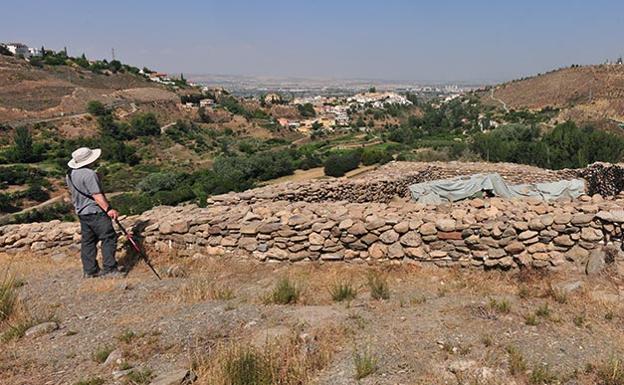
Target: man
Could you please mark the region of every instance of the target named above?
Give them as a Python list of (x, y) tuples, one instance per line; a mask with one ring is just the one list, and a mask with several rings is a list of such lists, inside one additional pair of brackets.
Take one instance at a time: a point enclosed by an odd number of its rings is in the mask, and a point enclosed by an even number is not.
[[(117, 235), (113, 227), (112, 221), (118, 218), (118, 212), (112, 208), (105, 196), (98, 175), (93, 169), (95, 163), (101, 154), (101, 150), (82, 147), (72, 153), (72, 158), (68, 163), (70, 169), (67, 175), (66, 181), (72, 196), (72, 202), (80, 221), (81, 229), (81, 257), (84, 276), (88, 278), (100, 276), (115, 276), (119, 275), (117, 263), (115, 258)], [(101, 250), (103, 261), (103, 269), (101, 272), (96, 258), (97, 252), (96, 246), (98, 241), (102, 241)]]

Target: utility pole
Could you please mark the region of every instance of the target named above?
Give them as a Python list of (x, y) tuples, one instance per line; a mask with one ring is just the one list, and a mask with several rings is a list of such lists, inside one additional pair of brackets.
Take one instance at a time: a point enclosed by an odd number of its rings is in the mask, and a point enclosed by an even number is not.
[(115, 59), (115, 50), (113, 46), (112, 51), (112, 61), (116, 60)]

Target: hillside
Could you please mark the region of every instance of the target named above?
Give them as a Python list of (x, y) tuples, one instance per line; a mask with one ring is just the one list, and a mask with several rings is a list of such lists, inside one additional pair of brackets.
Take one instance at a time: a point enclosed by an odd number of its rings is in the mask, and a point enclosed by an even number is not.
[(502, 84), (489, 91), (481, 93), (482, 101), (487, 104), (500, 106), (503, 102), (508, 108), (517, 110), (525, 108), (536, 110), (548, 107), (559, 109), (558, 121), (570, 119), (579, 122), (595, 122), (608, 127), (614, 128), (617, 122), (624, 121), (624, 65), (597, 65), (595, 66), (571, 67), (558, 70), (528, 78)]
[(176, 94), (139, 76), (127, 73), (100, 74), (75, 66), (46, 66), (38, 68), (23, 60), (6, 56), (0, 56), (0, 123), (27, 123), (43, 119), (52, 119), (85, 113), (86, 103), (91, 100), (99, 100), (109, 105), (128, 106), (132, 103), (172, 102), (180, 100)]

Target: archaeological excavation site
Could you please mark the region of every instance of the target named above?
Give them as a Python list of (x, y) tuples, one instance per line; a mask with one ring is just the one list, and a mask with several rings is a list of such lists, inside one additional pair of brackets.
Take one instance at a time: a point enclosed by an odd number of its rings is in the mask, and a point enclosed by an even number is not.
[[(619, 244), (624, 217), (622, 189), (624, 185), (624, 169), (617, 165), (593, 164), (584, 169), (552, 171), (523, 165), (474, 163), (421, 163), (394, 162), (352, 179), (319, 180), (266, 186), (243, 192), (209, 197), (206, 208), (193, 205), (155, 208), (138, 216), (123, 219), (143, 241), (145, 247), (158, 253), (173, 253), (178, 256), (234, 254), (239, 257), (271, 262), (415, 263), (488, 269), (495, 268), (577, 269), (591, 271), (612, 260), (604, 246)], [(77, 253), (80, 237), (78, 224), (53, 222), (0, 227), (0, 251), (11, 253), (25, 251), (42, 254)], [(517, 186), (533, 193), (509, 194)], [(490, 176), (495, 176), (494, 184), (490, 183)]]
[(3, 285), (16, 289), (14, 310), (0, 336), (0, 384), (131, 385), (200, 385), (403, 384), (454, 385), (621, 384), (624, 374), (621, 364), (624, 314), (620, 305), (624, 290), (621, 243), (624, 218), (623, 167), (599, 162), (582, 169), (548, 170), (511, 164), (393, 162), (354, 177), (290, 182), (210, 197), (203, 208), (197, 205), (163, 206), (121, 220), (141, 243), (162, 280), (157, 279), (133, 253), (122, 235), (118, 243), (119, 261), (130, 266), (125, 277), (84, 279), (80, 274), (80, 229), (78, 223), (57, 221), (0, 227), (0, 266), (13, 277)]

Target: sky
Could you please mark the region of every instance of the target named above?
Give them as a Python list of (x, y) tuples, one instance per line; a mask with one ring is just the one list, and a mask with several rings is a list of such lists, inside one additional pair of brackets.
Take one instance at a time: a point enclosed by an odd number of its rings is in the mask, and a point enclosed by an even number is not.
[(115, 49), (116, 57), (125, 63), (171, 73), (212, 74), (335, 79), (376, 79), (439, 82), (494, 82), (512, 79), (574, 64), (593, 64), (624, 55), (624, 1), (620, 0), (517, 0), (433, 0), (427, 1), (411, 0), (223, 0), (219, 1), (109, 0), (105, 1), (67, 0), (1, 0), (0, 41), (17, 41), (58, 50), (66, 46), (70, 55), (86, 54), (88, 58), (111, 58), (111, 48)]

